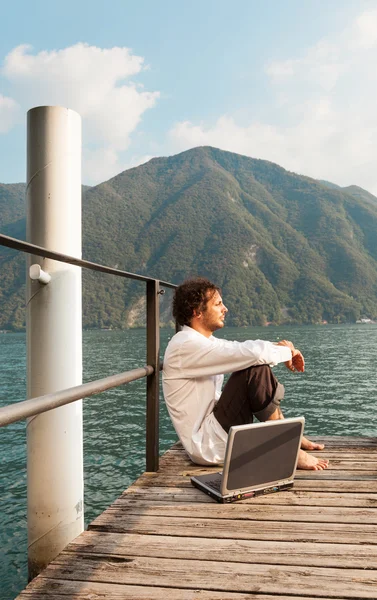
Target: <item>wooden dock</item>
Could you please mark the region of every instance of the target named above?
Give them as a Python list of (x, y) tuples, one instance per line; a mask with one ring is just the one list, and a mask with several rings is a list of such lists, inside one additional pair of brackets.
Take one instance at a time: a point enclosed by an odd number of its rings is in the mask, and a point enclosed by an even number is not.
[(255, 600), (293, 600), (377, 598), (377, 440), (370, 438), (321, 438), (327, 445), (323, 454), (331, 460), (330, 470), (319, 472), (297, 472), (293, 490), (226, 505), (217, 504), (190, 484), (189, 474), (205, 470), (190, 463), (179, 446), (173, 447), (163, 456), (159, 473), (145, 473), (101, 515), (38, 577), (18, 596), (18, 600), (100, 600), (163, 600), (241, 600), (249, 597)]

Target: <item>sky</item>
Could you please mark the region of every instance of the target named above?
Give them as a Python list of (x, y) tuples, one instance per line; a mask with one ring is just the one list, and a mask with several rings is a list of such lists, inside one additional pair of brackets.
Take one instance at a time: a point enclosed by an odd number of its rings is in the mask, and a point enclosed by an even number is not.
[(60, 105), (76, 111), (82, 116), (83, 153), (82, 178), (84, 184), (94, 185), (158, 156), (170, 156), (196, 146), (208, 145), (245, 155), (274, 162), (291, 171), (344, 186), (359, 185), (377, 196), (377, 0), (158, 0), (67, 0), (63, 3), (40, 0), (1, 0), (0, 38), (0, 183), (12, 183), (26, 181), (26, 117), (28, 109), (43, 105)]

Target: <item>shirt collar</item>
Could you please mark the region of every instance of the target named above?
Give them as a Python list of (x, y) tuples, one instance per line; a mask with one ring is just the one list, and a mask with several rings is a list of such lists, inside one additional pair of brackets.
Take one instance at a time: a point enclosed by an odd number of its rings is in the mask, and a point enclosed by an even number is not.
[(189, 326), (185, 325), (183, 325), (181, 331), (184, 331), (189, 333), (194, 336), (196, 335), (201, 337), (202, 338), (211, 339), (209, 340), (214, 339), (214, 336), (212, 335), (208, 338), (196, 330)]

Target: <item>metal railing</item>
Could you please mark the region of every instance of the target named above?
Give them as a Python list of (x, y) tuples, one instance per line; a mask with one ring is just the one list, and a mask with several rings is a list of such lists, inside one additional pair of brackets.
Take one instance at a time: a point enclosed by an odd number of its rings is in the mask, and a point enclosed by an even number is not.
[(107, 390), (142, 378), (147, 376), (146, 407), (146, 471), (157, 471), (159, 464), (159, 376), (161, 365), (160, 360), (159, 337), (159, 295), (165, 292), (159, 286), (175, 289), (175, 284), (109, 267), (63, 254), (4, 235), (0, 233), (0, 245), (24, 252), (55, 260), (91, 270), (145, 282), (146, 286), (146, 311), (147, 365), (139, 368), (91, 382), (42, 396), (11, 404), (0, 408), (0, 427), (53, 409)]

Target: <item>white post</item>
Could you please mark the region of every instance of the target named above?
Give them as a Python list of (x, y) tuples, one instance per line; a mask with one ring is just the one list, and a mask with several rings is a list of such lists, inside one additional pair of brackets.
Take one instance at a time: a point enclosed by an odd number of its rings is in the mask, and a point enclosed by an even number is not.
[[(72, 540), (83, 530), (83, 463), (82, 400), (30, 418), (27, 424), (28, 533), (29, 580), (34, 577)], [(60, 107), (38, 107), (28, 111), (27, 170), (27, 241), (81, 259), (81, 118), (75, 111)], [(64, 263), (29, 255), (27, 269), (27, 398), (34, 397), (82, 384), (81, 269)], [(33, 265), (32, 274), (39, 263), (43, 277), (30, 278), (29, 269)]]

